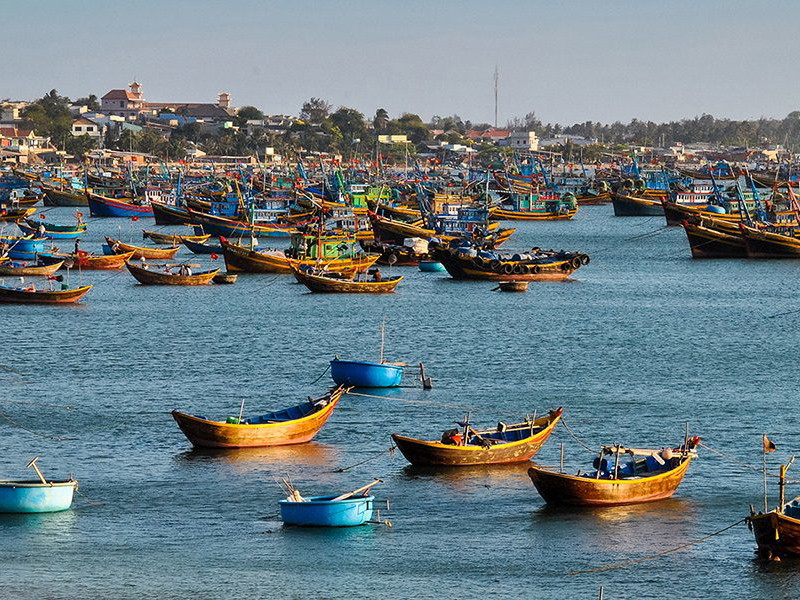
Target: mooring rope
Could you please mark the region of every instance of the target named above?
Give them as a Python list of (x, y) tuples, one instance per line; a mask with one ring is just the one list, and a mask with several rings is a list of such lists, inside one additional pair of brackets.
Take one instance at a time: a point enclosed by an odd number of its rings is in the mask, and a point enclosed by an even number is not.
[(392, 455), (397, 446), (393, 445), (387, 449), (365, 460), (355, 464), (345, 467), (341, 467), (332, 471), (334, 473), (342, 473), (351, 469), (362, 465), (377, 459), (387, 453)]
[(13, 426), (25, 431), (35, 436), (54, 441), (65, 441), (71, 438), (59, 436), (50, 436), (27, 428), (20, 424), (6, 413), (0, 410), (0, 417), (4, 419)]
[(328, 364), (321, 374), (313, 381), (308, 385), (311, 385), (316, 384), (328, 371), (330, 368), (330, 364)]
[(721, 529), (700, 538), (663, 551), (640, 558), (626, 561), (622, 561), (605, 566), (582, 570), (576, 570), (569, 573), (570, 576), (610, 571), (614, 570), (623, 569), (636, 564), (656, 559), (671, 553), (699, 544), (732, 528), (747, 521), (745, 517)]
[(624, 238), (611, 246), (592, 251), (590, 255), (595, 255), (599, 253), (602, 253), (615, 248), (625, 243), (646, 239), (651, 237), (655, 237), (670, 228), (670, 226), (665, 225), (654, 230), (628, 238)]
[(593, 453), (597, 452), (597, 448), (592, 448), (580, 440), (574, 432), (568, 425), (562, 416), (560, 420), (561, 424), (566, 428), (568, 432), (577, 443), (585, 449)]

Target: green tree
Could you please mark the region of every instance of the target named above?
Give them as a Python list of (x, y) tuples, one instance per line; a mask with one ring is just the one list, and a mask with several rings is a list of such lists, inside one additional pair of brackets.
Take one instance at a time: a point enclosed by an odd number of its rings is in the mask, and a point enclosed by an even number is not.
[(72, 155), (79, 160), (83, 160), (88, 152), (96, 147), (96, 140), (86, 134), (79, 136), (71, 136), (66, 140), (65, 147), (66, 152)]
[(54, 89), (26, 107), (22, 114), (24, 126), (32, 130), (38, 135), (50, 136), (54, 143), (64, 145), (71, 134), (72, 117), (69, 107), (70, 102), (69, 98), (58, 95), (57, 91)]
[(373, 120), (373, 126), (376, 132), (383, 133), (386, 129), (390, 121), (388, 113), (384, 108), (379, 108), (376, 112), (375, 116)]
[(320, 125), (329, 116), (332, 106), (320, 98), (312, 97), (311, 99), (303, 104), (300, 115), (300, 119), (308, 123)]
[(238, 109), (236, 115), (236, 125), (243, 128), (248, 120), (262, 120), (264, 117), (264, 113), (256, 107), (247, 105), (249, 106), (243, 106)]

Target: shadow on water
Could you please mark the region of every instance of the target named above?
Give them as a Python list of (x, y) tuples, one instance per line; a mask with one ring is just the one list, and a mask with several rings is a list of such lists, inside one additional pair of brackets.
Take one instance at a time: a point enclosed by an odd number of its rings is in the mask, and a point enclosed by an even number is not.
[(45, 513), (16, 514), (6, 513), (0, 513), (0, 531), (5, 530), (18, 529), (43, 535), (56, 537), (70, 533), (77, 522), (78, 516), (73, 509), (64, 511)]

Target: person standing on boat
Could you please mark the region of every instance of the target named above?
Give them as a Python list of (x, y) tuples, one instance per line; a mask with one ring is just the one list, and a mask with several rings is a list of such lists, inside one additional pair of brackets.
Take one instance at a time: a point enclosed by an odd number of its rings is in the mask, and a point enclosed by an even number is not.
[(79, 247), (80, 239), (78, 238), (76, 238), (74, 244), (74, 253), (76, 256), (79, 252)]

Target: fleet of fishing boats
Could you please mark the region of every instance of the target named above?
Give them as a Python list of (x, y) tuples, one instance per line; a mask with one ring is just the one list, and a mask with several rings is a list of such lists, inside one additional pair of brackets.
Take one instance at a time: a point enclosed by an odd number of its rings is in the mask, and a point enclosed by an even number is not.
[[(556, 173), (534, 156), (523, 156), (498, 169), (377, 174), (320, 162), (312, 168), (300, 162), (294, 172), (244, 169), (220, 173), (165, 166), (140, 170), (12, 171), (0, 176), (0, 206), (4, 223), (15, 223), (20, 232), (0, 236), (0, 276), (21, 278), (18, 285), (0, 284), (0, 302), (73, 303), (87, 295), (92, 285), (71, 287), (59, 270), (127, 270), (142, 285), (188, 286), (234, 282), (238, 273), (290, 274), (313, 293), (391, 293), (405, 280), (403, 275), (384, 275), (381, 265), (448, 273), (453, 279), (496, 281), (500, 290), (522, 291), (528, 282), (565, 280), (590, 262), (589, 254), (578, 251), (532, 249), (506, 252), (499, 250), (515, 232), (499, 222), (575, 219), (581, 204), (611, 203), (616, 216), (665, 216), (666, 224), (683, 226), (694, 258), (800, 258), (800, 209), (791, 180), (766, 182), (745, 169), (723, 163), (701, 170), (640, 169), (636, 160), (616, 172)], [(601, 447), (588, 470), (573, 473), (532, 464), (527, 473), (545, 503), (570, 506), (611, 506), (658, 501), (675, 494), (702, 442), (687, 432), (681, 444), (648, 450), (616, 444)], [(314, 439), (352, 388), (389, 388), (401, 385), (404, 364), (385, 362), (382, 349), (379, 362), (333, 359), (329, 367), (336, 386), (324, 394), (283, 409), (246, 417), (243, 403), (238, 416), (215, 420), (174, 409), (172, 417), (192, 445), (205, 448), (234, 448), (302, 444)], [(563, 408), (492, 428), (473, 428), (469, 415), (436, 439), (420, 439), (397, 433), (391, 434), (394, 444), (411, 464), (441, 467), (529, 462), (534, 458), (562, 419)], [(280, 507), (286, 524), (337, 526), (370, 522), (376, 482), (342, 495), (304, 498), (290, 485)], [(763, 555), (773, 557), (800, 555), (800, 499), (784, 502), (785, 468), (781, 469), (781, 503), (774, 511), (752, 512), (748, 519)], [(0, 512), (46, 512), (69, 508), (77, 481), (47, 481), (32, 460), (39, 480), (0, 482)], [(152, 218), (157, 225), (187, 225), (186, 234), (143, 229), (144, 246), (106, 235), (102, 253), (90, 253), (80, 248), (80, 237), (97, 222), (85, 223), (82, 206), (94, 217)], [(36, 204), (77, 207), (74, 224), (54, 224), (35, 215)], [(174, 259), (181, 249), (223, 260), (226, 272)], [(283, 250), (260, 246), (259, 240), (284, 241)], [(46, 277), (44, 286), (25, 281), (25, 277)]]

